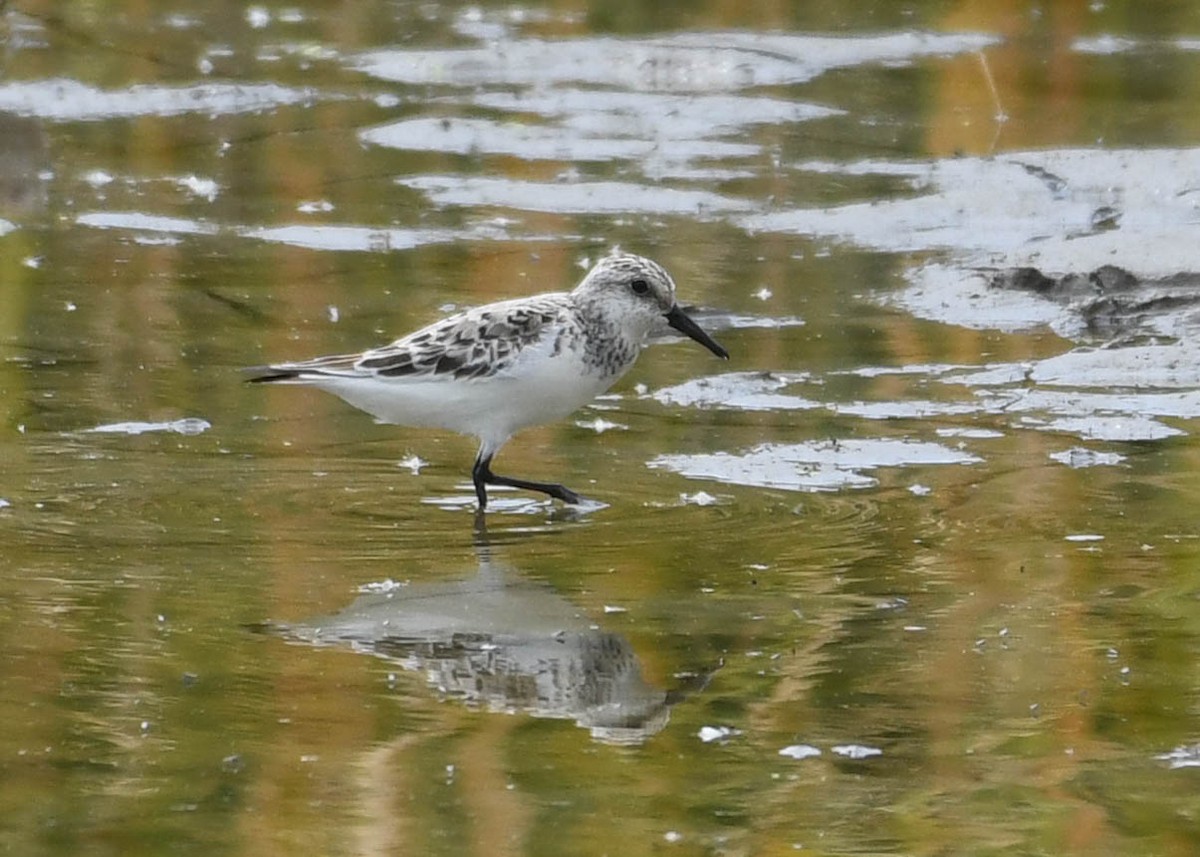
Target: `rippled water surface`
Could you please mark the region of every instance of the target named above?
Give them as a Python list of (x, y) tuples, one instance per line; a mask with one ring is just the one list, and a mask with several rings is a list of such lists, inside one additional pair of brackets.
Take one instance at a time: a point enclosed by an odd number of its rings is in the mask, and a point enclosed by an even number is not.
[[(19, 0), (0, 5), (0, 817), (0, 852), (15, 854), (1182, 854), (1200, 851), (1200, 349), (1200, 9), (1172, 2), (478, 5), (422, 3), (66, 4)], [(375, 346), (458, 307), (570, 286), (613, 245), (654, 257), (675, 275), (683, 299), (733, 355), (727, 364), (686, 340), (659, 341), (609, 394), (560, 423), (524, 432), (497, 457), (498, 472), (563, 481), (591, 500), (579, 509), (499, 489), (485, 521), (475, 520), (470, 438), (380, 425), (322, 392), (245, 385), (241, 367)]]

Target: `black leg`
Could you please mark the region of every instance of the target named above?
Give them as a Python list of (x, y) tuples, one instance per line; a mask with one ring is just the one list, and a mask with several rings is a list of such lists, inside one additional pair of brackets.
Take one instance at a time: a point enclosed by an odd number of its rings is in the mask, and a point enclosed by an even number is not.
[(485, 484), (490, 473), (489, 467), (491, 458), (489, 455), (485, 460), (483, 457), (477, 457), (473, 466), (472, 475), (474, 485), (478, 501), (478, 508), (480, 512), (485, 511), (487, 504), (487, 497)]
[(472, 474), (480, 509), (485, 509), (487, 500), (485, 484), (501, 485), (539, 492), (573, 505), (581, 503), (581, 497), (561, 484), (555, 483), (544, 483), (497, 475), (490, 470), (491, 456), (476, 459)]

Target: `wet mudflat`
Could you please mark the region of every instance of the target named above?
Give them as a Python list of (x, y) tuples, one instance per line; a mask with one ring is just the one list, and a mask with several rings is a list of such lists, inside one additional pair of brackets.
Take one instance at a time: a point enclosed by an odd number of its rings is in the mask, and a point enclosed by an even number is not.
[[(1197, 350), (1200, 195), (1200, 13), (1175, 4), (874, 4), (795, 11), (429, 4), (67, 7), (23, 1), (0, 8), (0, 579), (0, 850), (16, 854), (365, 854), (1190, 853), (1197, 850), (1200, 656), (1200, 354)], [(727, 365), (688, 341), (664, 338), (613, 391), (564, 422), (520, 434), (497, 458), (497, 471), (562, 481), (593, 501), (581, 509), (499, 490), (483, 525), (474, 515), (469, 438), (382, 426), (321, 392), (244, 385), (240, 367), (375, 346), (461, 306), (570, 286), (612, 245), (658, 259), (698, 318), (733, 354)]]

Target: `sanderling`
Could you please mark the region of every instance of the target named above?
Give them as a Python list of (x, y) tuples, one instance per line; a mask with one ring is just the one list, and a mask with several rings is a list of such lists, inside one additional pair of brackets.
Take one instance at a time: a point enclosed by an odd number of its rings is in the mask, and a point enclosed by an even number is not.
[(501, 476), (491, 471), (492, 458), (514, 432), (562, 418), (606, 390), (632, 366), (651, 332), (663, 320), (726, 360), (729, 354), (678, 307), (673, 279), (658, 263), (638, 256), (614, 252), (597, 263), (571, 293), (549, 293), (494, 303), (457, 313), (386, 345), (359, 354), (331, 356), (258, 368), (252, 381), (311, 385), (332, 393), (384, 423), (447, 429), (476, 437), (481, 443), (471, 472), (480, 510), (487, 507), (487, 483), (541, 492), (570, 504), (580, 503), (580, 496), (562, 485)]

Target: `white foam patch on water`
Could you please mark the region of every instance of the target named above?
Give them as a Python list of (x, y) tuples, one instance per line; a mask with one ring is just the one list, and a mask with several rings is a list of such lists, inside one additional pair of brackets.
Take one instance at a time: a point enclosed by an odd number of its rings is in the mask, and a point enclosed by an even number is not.
[(1082, 320), (1059, 303), (1038, 296), (1032, 293), (990, 287), (987, 273), (963, 268), (958, 265), (931, 263), (908, 272), (909, 286), (898, 293), (882, 298), (883, 302), (899, 307), (917, 317), (975, 330), (996, 330), (1004, 332), (1019, 332), (1041, 327), (1049, 327), (1061, 336), (1071, 337), (1079, 335), (1084, 327)]
[(471, 118), (430, 117), (402, 120), (362, 131), (359, 137), (366, 142), (395, 149), (440, 152), (464, 155), (506, 155), (528, 160), (550, 160), (574, 163), (592, 161), (635, 160), (640, 162), (651, 160), (669, 163), (685, 163), (699, 158), (720, 159), (749, 158), (760, 154), (756, 145), (708, 140), (668, 139), (642, 139), (626, 136), (603, 137), (583, 134), (574, 129), (521, 122)]
[(414, 454), (409, 454), (397, 462), (397, 467), (403, 468), (409, 470), (412, 475), (417, 477), (422, 469), (431, 463)]
[(955, 427), (936, 428), (935, 433), (940, 437), (955, 437), (969, 439), (994, 439), (1006, 437), (1004, 433), (993, 429), (983, 429)]
[(981, 391), (980, 395), (1007, 412), (1020, 413), (1038, 412), (1070, 416), (1101, 415), (1159, 416), (1186, 419), (1200, 416), (1200, 390), (1179, 393), (1093, 392), (1032, 388), (1019, 390)]
[(446, 176), (420, 176), (396, 180), (400, 184), (421, 191), (437, 206), (500, 206), (530, 211), (554, 213), (609, 213), (676, 214), (699, 218), (751, 208), (750, 202), (703, 191), (685, 190), (623, 182), (532, 182), (497, 178)]
[[(748, 94), (748, 88), (803, 82), (835, 68), (885, 62), (890, 64), (978, 49), (995, 41), (990, 35), (901, 32), (855, 37), (729, 32), (677, 33), (651, 38), (588, 37), (553, 39), (527, 38), (509, 22), (491, 20), (483, 29), (506, 34), (486, 37), (487, 45), (438, 49), (370, 51), (348, 60), (355, 69), (377, 78), (434, 91), (426, 103), (437, 105), (436, 115), (412, 116), (360, 132), (364, 142), (399, 149), (467, 155), (494, 155), (571, 164), (616, 161), (633, 162), (647, 178), (713, 182), (756, 175), (766, 147), (752, 129), (757, 126), (789, 126), (844, 114), (840, 109)], [(759, 210), (744, 201), (704, 202), (727, 215)], [(647, 205), (644, 187), (631, 211), (659, 211), (660, 201)], [(541, 211), (541, 195), (533, 196), (534, 205), (514, 205)], [(479, 116), (481, 109), (502, 114), (499, 118)]]
[(836, 403), (830, 403), (825, 406), (833, 412), (842, 415), (849, 415), (875, 420), (900, 419), (921, 419), (934, 417), (957, 416), (979, 413), (984, 409), (979, 403), (967, 402), (943, 402), (912, 400)]
[(628, 425), (607, 420), (600, 417), (596, 417), (590, 420), (576, 420), (574, 424), (578, 427), (591, 430), (598, 434), (602, 434), (611, 430), (628, 430)]
[(834, 753), (855, 760), (859, 760), (875, 756), (882, 755), (882, 750), (878, 748), (856, 744), (834, 746), (830, 749)]
[(1094, 36), (1076, 38), (1071, 45), (1071, 49), (1076, 52), (1089, 54), (1110, 55), (1127, 52), (1135, 49), (1139, 46), (1139, 42), (1133, 38), (1120, 37), (1109, 34), (1102, 34)]
[(501, 50), (494, 46), (424, 50), (383, 50), (364, 53), (349, 60), (355, 69), (380, 79), (418, 85), (438, 85), (459, 87), (548, 86), (571, 84), (640, 91), (721, 92), (804, 82), (833, 69), (875, 63), (902, 63), (921, 57), (979, 50), (998, 41), (994, 35), (904, 32), (855, 37), (820, 36), (745, 32), (692, 32), (637, 39), (606, 37), (547, 40), (507, 36)]
[[(927, 263), (908, 272), (909, 287), (878, 299), (921, 318), (968, 328), (1016, 332), (1046, 327), (1072, 340), (1092, 336), (1079, 307), (1024, 291), (990, 286), (995, 270), (1029, 265), (1053, 276), (1116, 264), (1143, 279), (1168, 278), (1177, 273), (1200, 271), (1200, 244), (1194, 236), (1200, 218), (1200, 148), (1119, 150), (1069, 149), (1010, 153), (990, 158), (953, 158), (929, 162), (858, 161), (849, 163), (809, 162), (799, 167), (826, 174), (881, 175), (909, 183), (913, 195), (826, 208), (796, 209), (744, 216), (738, 221), (748, 229), (811, 235), (887, 252), (942, 251), (950, 260)], [(1181, 340), (1180, 344), (1113, 349), (1104, 356), (1085, 356), (1081, 351), (1026, 366), (996, 366), (966, 383), (1012, 384), (1027, 381), (1091, 387), (1107, 377), (1114, 386), (1193, 387), (1200, 385), (1200, 361), (1194, 345), (1200, 314), (1185, 304), (1181, 310), (1144, 312), (1136, 321), (1141, 330)], [(1150, 425), (1120, 427), (1093, 421), (1089, 426), (1059, 421), (1058, 429), (1077, 429), (1082, 437), (1162, 437), (1176, 432)], [(1154, 298), (1154, 283), (1149, 284), (1143, 297)], [(1173, 297), (1164, 291), (1164, 306)]]
[[(907, 272), (910, 285), (899, 293), (882, 298), (883, 302), (899, 307), (921, 318), (972, 329), (1017, 332), (1047, 327), (1064, 338), (1079, 339), (1090, 335), (1080, 308), (1091, 304), (1096, 296), (1084, 296), (1079, 303), (1049, 299), (1028, 291), (993, 287), (988, 283), (995, 269), (980, 270), (953, 264), (931, 263)], [(1163, 310), (1141, 313), (1135, 322), (1138, 327), (1166, 337), (1188, 337), (1193, 335), (1200, 322), (1195, 306), (1186, 306), (1176, 311)], [(1136, 267), (1147, 267), (1141, 257), (1142, 249), (1131, 246), (1111, 253), (1107, 264), (1117, 261)], [(1179, 295), (1158, 288), (1152, 279), (1140, 291), (1127, 294), (1128, 298), (1149, 301), (1160, 295), (1166, 302)], [(1082, 260), (1081, 267), (1068, 270), (1088, 272), (1087, 260)], [(1196, 269), (1179, 269), (1188, 272)]]
[(398, 582), (391, 578), (387, 578), (382, 581), (364, 583), (357, 587), (357, 592), (367, 594), (378, 594), (389, 595), (409, 585), (408, 581)]
[(682, 493), (679, 495), (680, 505), (694, 505), (700, 507), (706, 507), (715, 506), (721, 504), (721, 499), (704, 491), (699, 491), (692, 494)]
[(16, 230), (16, 225), (0, 217), (0, 237), (7, 233)]
[[(943, 376), (943, 381), (974, 386), (1005, 385), (1015, 383), (1033, 383), (1045, 386), (1091, 387), (1108, 389), (1151, 390), (1200, 388), (1200, 343), (1186, 340), (1170, 344), (1095, 349), (1079, 348), (1046, 359), (1017, 363), (993, 364), (978, 370)], [(1180, 411), (1178, 415), (1197, 415)]]
[(807, 323), (802, 318), (795, 316), (757, 316), (753, 315), (712, 313), (705, 316), (710, 324), (715, 323), (720, 327), (739, 329), (778, 329), (803, 326)]
[(448, 234), (424, 230), (395, 228), (379, 229), (346, 225), (291, 225), (275, 227), (254, 227), (237, 230), (244, 237), (313, 250), (367, 252), (386, 252), (445, 242), (451, 240)]
[(780, 391), (793, 384), (807, 380), (805, 375), (782, 375), (771, 373), (729, 373), (721, 375), (698, 378), (641, 396), (665, 405), (757, 411), (778, 410), (805, 410), (820, 407), (820, 403), (802, 397), (784, 394)]
[(153, 432), (167, 432), (190, 436), (199, 435), (211, 428), (211, 424), (206, 420), (198, 418), (184, 418), (178, 420), (159, 422), (128, 421), (102, 425), (83, 430), (87, 433), (109, 433), (131, 435), (137, 435)]
[(884, 376), (902, 376), (913, 375), (927, 377), (937, 377), (947, 373), (962, 370), (970, 370), (978, 367), (965, 364), (909, 364), (902, 366), (871, 366), (845, 370), (836, 370), (828, 374), (835, 375), (848, 375), (866, 378), (872, 378)]
[(229, 226), (223, 230), (215, 224), (201, 221), (151, 215), (138, 212), (92, 212), (79, 215), (75, 221), (80, 225), (106, 229), (122, 229), (159, 236), (190, 235), (216, 235), (223, 231), (241, 237), (315, 250), (357, 252), (384, 252), (463, 240), (517, 240), (501, 228), (488, 223), (469, 224), (460, 230), (377, 228), (332, 224), (300, 224), (270, 227)]
[(820, 749), (814, 746), (805, 744), (796, 744), (787, 746), (779, 750), (779, 755), (797, 760), (802, 760), (808, 758), (819, 757), (821, 753)]
[(250, 28), (259, 29), (267, 27), (271, 21), (271, 14), (266, 8), (259, 6), (249, 6), (245, 12), (245, 19)]
[[(834, 413), (872, 419), (922, 419), (975, 414), (991, 414), (1009, 418), (1016, 427), (1068, 433), (1086, 439), (1117, 441), (1153, 440), (1185, 434), (1184, 430), (1162, 423), (1159, 418), (1189, 419), (1200, 417), (1200, 391), (1177, 393), (1109, 393), (1029, 388), (1001, 389), (978, 391), (976, 402), (931, 402), (904, 400), (864, 403), (830, 403), (825, 406)], [(1004, 436), (993, 430), (937, 429), (942, 437), (991, 438)]]
[(1091, 415), (1080, 417), (1052, 419), (1044, 425), (1036, 426), (1041, 430), (1071, 434), (1086, 440), (1099, 440), (1115, 442), (1131, 442), (1161, 440), (1169, 437), (1185, 435), (1185, 432), (1152, 419), (1135, 416), (1122, 416), (1116, 417)]
[(177, 180), (178, 185), (198, 197), (210, 202), (214, 201), (220, 191), (220, 186), (215, 180), (194, 175), (188, 175)]
[[(709, 139), (742, 132), (750, 126), (802, 122), (842, 115), (844, 111), (816, 105), (758, 97), (718, 94), (690, 94), (538, 87), (514, 92), (472, 92), (467, 99), (474, 105), (512, 113), (537, 114), (547, 119), (562, 122), (563, 127), (589, 136), (626, 137), (648, 140), (692, 140)], [(670, 116), (670, 122), (661, 121), (663, 116)]]
[(1200, 767), (1200, 744), (1195, 745), (1180, 745), (1170, 751), (1154, 756), (1156, 760), (1167, 762), (1170, 769), (1174, 770), (1179, 769)]
[(1055, 453), (1051, 453), (1048, 457), (1053, 460), (1073, 469), (1079, 469), (1100, 466), (1117, 466), (1126, 460), (1126, 456), (1116, 453), (1102, 452), (1082, 447), (1074, 447)]
[[(1046, 183), (1015, 161), (1015, 156), (993, 161), (976, 158), (956, 158), (917, 164), (878, 162), (857, 165), (853, 172), (860, 175), (869, 164), (878, 175), (904, 177), (919, 183), (919, 191), (912, 196), (880, 199), (831, 207), (782, 210), (743, 219), (742, 224), (750, 230), (829, 237), (851, 244), (889, 252), (910, 251), (914, 249), (947, 249), (1001, 252), (1012, 252), (1030, 241), (1033, 228), (1053, 234), (1090, 230), (1093, 205), (1067, 199), (1056, 202)], [(799, 164), (798, 168), (832, 172), (826, 164)], [(1030, 221), (1031, 210), (1042, 214), (1035, 223)]]
[(1083, 439), (1118, 441), (1147, 441), (1186, 434), (1182, 429), (1162, 423), (1159, 418), (1186, 419), (1200, 417), (1200, 390), (1180, 393), (1098, 392), (1029, 388), (982, 390), (978, 394), (989, 412), (1021, 417), (1020, 426), (1072, 434)]
[(808, 492), (836, 491), (848, 488), (869, 488), (879, 481), (865, 473), (880, 468), (922, 465), (973, 464), (982, 460), (966, 452), (927, 442), (885, 439), (851, 440), (825, 441), (796, 444), (762, 444), (742, 454), (725, 453), (661, 455), (647, 463), (650, 468), (669, 470), (690, 478), (707, 479), (730, 484)]
[[(1200, 389), (1170, 389), (1200, 383), (1200, 356), (1193, 345), (1180, 345), (1117, 349), (1081, 349), (1042, 361), (1014, 364), (995, 364), (975, 369), (937, 364), (876, 372), (869, 369), (840, 373), (873, 377), (878, 374), (910, 374), (975, 388), (973, 398), (943, 401), (901, 398), (877, 401), (821, 402), (786, 392), (791, 385), (812, 381), (808, 374), (734, 373), (699, 378), (641, 395), (665, 406), (752, 411), (792, 411), (824, 408), (836, 414), (872, 420), (922, 420), (985, 415), (1001, 418), (1016, 429), (1066, 433), (1084, 440), (1131, 442), (1156, 440), (1187, 434), (1184, 429), (1162, 421), (1200, 418)], [(988, 439), (1005, 436), (998, 429), (940, 426), (936, 430), (941, 438)], [(735, 465), (747, 471), (746, 479), (758, 485), (773, 481), (762, 473), (764, 463), (753, 458)], [(815, 467), (805, 475), (804, 484), (839, 484), (842, 474)], [(707, 460), (704, 467), (733, 467), (727, 459)], [(1171, 360), (1153, 360), (1168, 352), (1173, 355)]]
[(1200, 41), (1194, 38), (1182, 37), (1163, 39), (1157, 37), (1150, 39), (1140, 39), (1103, 33), (1096, 35), (1076, 38), (1071, 44), (1071, 49), (1079, 53), (1105, 55), (1114, 55), (1136, 51), (1161, 52), (1165, 50), (1188, 51), (1200, 51)]
[[(455, 32), (465, 37), (480, 40), (493, 40), (513, 38), (521, 27), (531, 24), (577, 25), (583, 23), (583, 19), (579, 13), (573, 13), (558, 9), (551, 10), (520, 6), (511, 6), (489, 9), (473, 4), (454, 11), (451, 26)], [(431, 4), (425, 8), (431, 13), (440, 7)]]
[[(984, 415), (1001, 419), (1016, 429), (1061, 432), (1086, 440), (1129, 442), (1157, 440), (1187, 434), (1186, 429), (1162, 421), (1200, 419), (1200, 346), (1186, 341), (1168, 345), (1094, 349), (1082, 348), (1044, 360), (970, 367), (961, 365), (929, 364), (898, 367), (868, 367), (836, 373), (869, 378), (892, 375), (930, 379), (974, 389), (971, 398), (947, 401), (899, 398), (876, 401), (821, 402), (787, 392), (790, 385), (813, 382), (808, 374), (734, 373), (699, 378), (641, 395), (667, 406), (754, 411), (791, 411), (824, 408), (839, 415), (872, 420), (922, 420)], [(986, 439), (1004, 437), (1003, 432), (989, 427), (939, 427), (935, 430), (943, 438)]]
[[(1164, 423), (1163, 419), (1188, 420), (1200, 418), (1200, 344), (1185, 340), (1170, 344), (1105, 348), (1078, 348), (1046, 359), (1015, 363), (992, 364), (974, 369), (958, 367), (955, 371), (933, 375), (941, 382), (975, 388), (978, 410), (1009, 419), (1016, 427), (1067, 433), (1088, 440), (1125, 441), (1151, 441), (1186, 434), (1185, 429)], [(897, 414), (909, 403), (897, 402)]]
[(94, 188), (100, 188), (106, 186), (115, 180), (112, 174), (100, 169), (94, 169), (89, 171), (82, 176), (83, 180)]
[(1113, 440), (1147, 440), (1183, 434), (1181, 430), (1159, 423), (1158, 417), (1185, 419), (1200, 417), (1200, 390), (1181, 393), (1099, 393), (1031, 389), (980, 393), (989, 401), (991, 410), (1054, 418), (1044, 426), (1048, 429), (1076, 433), (1083, 437)]
[(150, 115), (167, 116), (198, 112), (219, 115), (263, 111), (281, 106), (310, 103), (324, 97), (309, 89), (295, 89), (273, 84), (251, 84), (243, 85), (212, 83), (183, 86), (138, 85), (116, 90), (103, 90), (69, 79), (52, 79), (39, 81), (23, 81), (0, 84), (0, 111), (55, 121), (92, 121)]
[(153, 215), (137, 212), (92, 212), (80, 214), (76, 219), (77, 224), (98, 228), (113, 228), (158, 233), (193, 235), (216, 235), (220, 229), (214, 224), (181, 218)]
[[(827, 208), (795, 209), (748, 216), (741, 221), (747, 229), (829, 237), (876, 250), (903, 252), (943, 249), (955, 251), (969, 267), (1030, 265), (1054, 272), (1089, 270), (1117, 261), (1140, 276), (1166, 276), (1181, 271), (1200, 270), (1200, 243), (1193, 240), (1200, 201), (1193, 190), (1200, 185), (1200, 149), (1061, 149), (1010, 153), (995, 158), (951, 158), (929, 162), (866, 161), (842, 165), (823, 163), (799, 164), (802, 169), (860, 175), (873, 174), (909, 179), (918, 190), (913, 196), (861, 202)], [(1097, 210), (1109, 208), (1115, 212), (1120, 228), (1098, 230), (1093, 222)], [(1127, 259), (1129, 247), (1137, 247), (1135, 258)]]
[(713, 727), (715, 726), (702, 726), (698, 733), (699, 739), (704, 743), (711, 743), (715, 741), (723, 741), (741, 734), (740, 730), (725, 726)]

